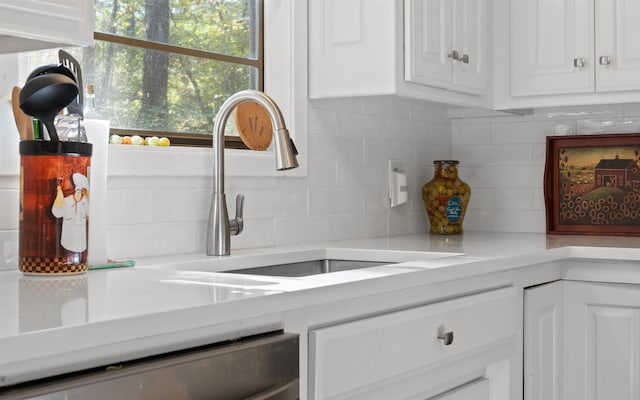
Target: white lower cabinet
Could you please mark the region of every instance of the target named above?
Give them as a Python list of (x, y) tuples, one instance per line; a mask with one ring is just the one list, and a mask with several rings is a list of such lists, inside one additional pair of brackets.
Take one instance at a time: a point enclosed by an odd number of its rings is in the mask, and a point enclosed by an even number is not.
[(640, 379), (638, 373), (640, 369), (640, 285), (599, 283), (571, 281), (559, 281), (525, 290), (525, 329), (524, 336), (525, 400), (640, 400)]
[[(444, 399), (448, 400), (469, 399), (508, 399), (510, 364), (516, 351), (515, 340), (521, 321), (521, 303), (515, 288), (504, 288), (407, 309), (312, 330), (309, 334), (309, 394), (312, 399)], [(493, 375), (499, 378), (492, 383)]]

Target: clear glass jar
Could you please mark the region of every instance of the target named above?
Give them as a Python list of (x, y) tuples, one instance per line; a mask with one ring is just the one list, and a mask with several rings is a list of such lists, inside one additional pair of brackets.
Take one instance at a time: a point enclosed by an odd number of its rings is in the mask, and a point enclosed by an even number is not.
[(432, 180), (425, 184), (422, 188), (422, 197), (429, 220), (430, 224), (430, 233), (441, 235), (454, 235), (463, 233), (463, 221), (470, 198), (470, 187), (458, 178), (458, 166), (459, 162), (455, 160), (436, 160), (434, 163), (434, 175)]

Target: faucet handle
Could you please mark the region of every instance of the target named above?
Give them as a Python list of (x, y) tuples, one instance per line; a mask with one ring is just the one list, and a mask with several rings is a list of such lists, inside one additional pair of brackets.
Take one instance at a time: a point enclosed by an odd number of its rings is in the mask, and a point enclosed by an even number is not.
[(236, 211), (235, 218), (229, 221), (230, 227), (230, 233), (233, 235), (237, 235), (241, 233), (243, 229), (243, 209), (245, 196), (242, 194), (238, 194), (236, 197)]

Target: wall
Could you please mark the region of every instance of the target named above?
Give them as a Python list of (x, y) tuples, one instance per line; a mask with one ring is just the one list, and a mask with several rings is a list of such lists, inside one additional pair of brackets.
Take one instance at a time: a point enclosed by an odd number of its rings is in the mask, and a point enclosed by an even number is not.
[(543, 193), (543, 181), (547, 135), (562, 134), (577, 134), (640, 132), (640, 103), (629, 104), (537, 109), (531, 115), (509, 116), (473, 117), (473, 113), (452, 113), (452, 134), (453, 158), (461, 160), (460, 175), (472, 188), (472, 195), (464, 226), (466, 230), (501, 232), (545, 232), (545, 209)]
[[(419, 102), (392, 98), (353, 98), (349, 99), (314, 101), (309, 104), (309, 154), (301, 154), (308, 159), (309, 172), (306, 178), (283, 177), (269, 178), (226, 177), (226, 185), (230, 214), (234, 214), (235, 194), (245, 194), (245, 229), (241, 235), (232, 237), (232, 249), (289, 244), (321, 240), (358, 238), (416, 233), (426, 231), (428, 224), (421, 201), (420, 187), (433, 176), (432, 160), (451, 157), (451, 126), (444, 108)], [(107, 234), (109, 257), (118, 259), (204, 251), (205, 233), (211, 190), (211, 177), (208, 169), (192, 176), (154, 177), (109, 176), (108, 181), (108, 221)], [(7, 127), (3, 133), (0, 149), (0, 237), (3, 249), (0, 260), (0, 270), (17, 266), (18, 178), (17, 134), (7, 104), (3, 102), (0, 107), (2, 125)], [(391, 210), (388, 203), (388, 159), (400, 159), (409, 175), (410, 203)]]
[[(311, 102), (309, 109), (309, 154), (302, 154), (309, 162), (308, 176), (304, 178), (265, 178), (227, 177), (225, 182), (230, 215), (235, 212), (235, 196), (239, 193), (246, 195), (244, 232), (231, 238), (232, 249), (259, 247), (336, 239), (346, 239), (425, 232), (428, 224), (421, 200), (419, 190), (432, 174), (431, 160), (451, 155), (450, 126), (445, 109), (417, 102), (387, 98), (354, 98)], [(146, 256), (204, 251), (205, 229), (211, 192), (211, 176), (154, 178), (109, 177), (110, 226), (108, 231), (110, 254), (117, 258)], [(388, 159), (403, 159), (403, 166), (409, 174), (410, 203), (391, 210), (388, 201)]]

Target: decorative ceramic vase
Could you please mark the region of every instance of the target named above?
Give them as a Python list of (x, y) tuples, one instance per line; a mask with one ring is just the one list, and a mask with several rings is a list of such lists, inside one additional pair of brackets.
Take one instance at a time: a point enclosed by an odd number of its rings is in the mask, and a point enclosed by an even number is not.
[(434, 163), (434, 175), (432, 180), (425, 184), (422, 188), (422, 197), (429, 220), (430, 224), (430, 233), (441, 235), (454, 235), (463, 233), (463, 221), (470, 197), (470, 187), (458, 178), (458, 166), (459, 162), (454, 160), (436, 160)]

